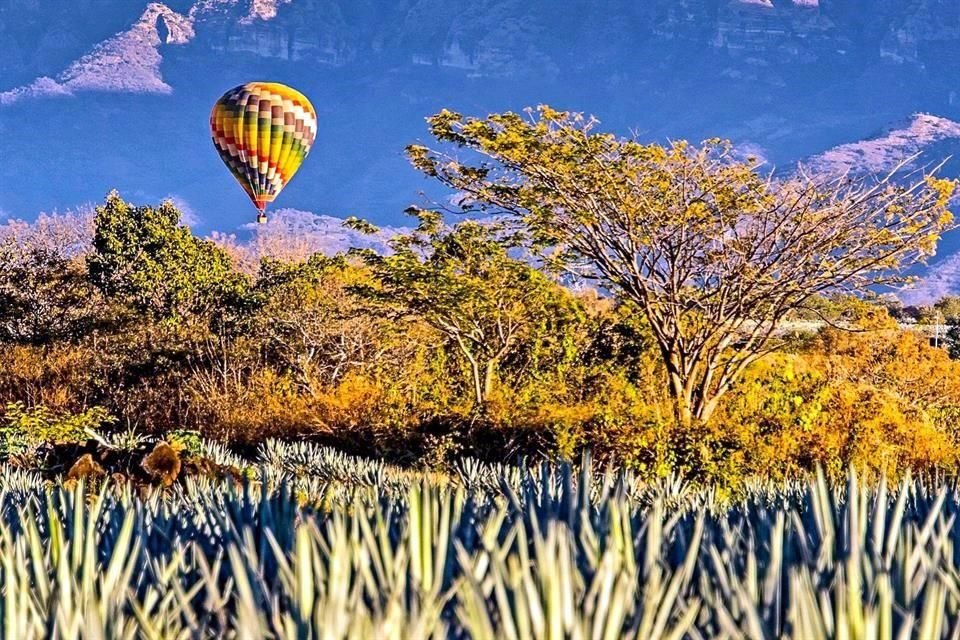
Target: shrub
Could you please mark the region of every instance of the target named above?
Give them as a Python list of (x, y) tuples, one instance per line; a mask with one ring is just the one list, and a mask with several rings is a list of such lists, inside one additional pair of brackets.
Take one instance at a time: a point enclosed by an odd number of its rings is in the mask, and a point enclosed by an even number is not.
[(103, 407), (94, 407), (77, 414), (55, 412), (44, 406), (28, 407), (21, 403), (11, 403), (6, 406), (3, 418), (4, 425), (0, 431), (0, 451), (7, 455), (20, 454), (40, 444), (58, 444), (84, 441), (90, 438), (91, 434), (116, 421)]

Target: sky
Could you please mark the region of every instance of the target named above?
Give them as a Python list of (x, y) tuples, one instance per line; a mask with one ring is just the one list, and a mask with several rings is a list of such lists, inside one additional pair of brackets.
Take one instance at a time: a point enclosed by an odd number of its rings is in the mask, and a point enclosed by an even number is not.
[[(0, 215), (30, 219), (38, 214), (99, 202), (112, 188), (139, 204), (172, 198), (196, 231), (242, 233), (256, 212), (219, 158), (209, 137), (210, 106), (230, 87), (253, 80), (279, 80), (305, 93), (317, 108), (317, 142), (298, 173), (277, 199), (275, 207), (343, 218), (357, 215), (381, 225), (403, 225), (406, 206), (444, 199), (450, 195), (410, 167), (403, 153), (408, 143), (430, 143), (424, 118), (445, 107), (478, 116), (545, 103), (598, 116), (602, 129), (651, 141), (722, 136), (767, 159), (771, 168), (786, 170), (800, 162), (823, 168), (877, 171), (914, 152), (951, 156), (960, 142), (960, 72), (938, 62), (953, 50), (960, 55), (960, 17), (942, 11), (937, 24), (925, 17), (923, 1), (901, 10), (867, 0), (821, 7), (815, 0), (775, 3), (704, 0), (703, 7), (716, 7), (700, 15), (662, 0), (639, 4), (620, 0), (583, 4), (574, 18), (536, 3), (453, 0), (419, 0), (310, 3), (298, 0), (179, 0), (165, 4), (130, 1), (87, 0), (83, 14), (68, 0), (36, 4), (0, 0), (0, 39), (14, 43), (0, 68)], [(956, 288), (957, 259), (946, 261), (960, 246), (960, 239), (947, 238), (939, 287)]]

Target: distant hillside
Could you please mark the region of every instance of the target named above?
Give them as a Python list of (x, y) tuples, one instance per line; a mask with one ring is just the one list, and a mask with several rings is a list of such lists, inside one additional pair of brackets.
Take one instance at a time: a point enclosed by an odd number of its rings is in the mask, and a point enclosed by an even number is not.
[(332, 256), (353, 249), (371, 249), (381, 254), (389, 252), (388, 242), (393, 236), (411, 231), (406, 227), (384, 227), (371, 236), (343, 227), (344, 219), (291, 209), (282, 209), (272, 213), (266, 224), (251, 223), (245, 227), (252, 237), (245, 245), (255, 258), (269, 257), (276, 259), (304, 259), (316, 253)]
[(892, 171), (906, 161), (905, 169), (934, 166), (955, 156), (960, 149), (960, 123), (930, 114), (915, 114), (910, 121), (900, 126), (891, 128), (876, 137), (840, 145), (806, 160), (803, 164), (813, 172), (840, 174), (849, 172), (855, 174), (883, 174)]

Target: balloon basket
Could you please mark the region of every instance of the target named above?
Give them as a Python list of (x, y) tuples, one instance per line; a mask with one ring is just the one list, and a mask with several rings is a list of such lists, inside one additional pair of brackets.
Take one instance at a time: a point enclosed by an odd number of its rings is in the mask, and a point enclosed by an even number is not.
[(260, 212), (257, 216), (257, 223), (260, 224), (264, 224), (267, 222), (267, 218), (266, 214)]

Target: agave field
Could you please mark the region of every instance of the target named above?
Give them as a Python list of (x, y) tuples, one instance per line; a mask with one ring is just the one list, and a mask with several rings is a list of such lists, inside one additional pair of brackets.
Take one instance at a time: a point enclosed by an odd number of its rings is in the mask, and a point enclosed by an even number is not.
[(401, 470), (310, 445), (269, 442), (249, 464), (212, 445), (207, 454), (227, 464), (252, 466), (247, 483), (190, 478), (167, 489), (139, 489), (109, 482), (95, 489), (81, 483), (69, 489), (24, 471), (7, 468), (0, 479), (0, 565), (5, 638), (398, 638), (653, 640), (761, 638), (923, 640), (960, 637), (960, 549), (955, 524), (960, 494), (955, 484), (908, 480), (898, 485), (858, 483), (855, 474), (836, 486), (815, 475), (806, 483), (750, 486), (741, 500), (721, 502), (710, 489), (693, 489), (676, 480), (644, 485), (626, 473), (591, 469), (590, 463), (522, 468), (462, 462), (453, 474), (435, 475)]

